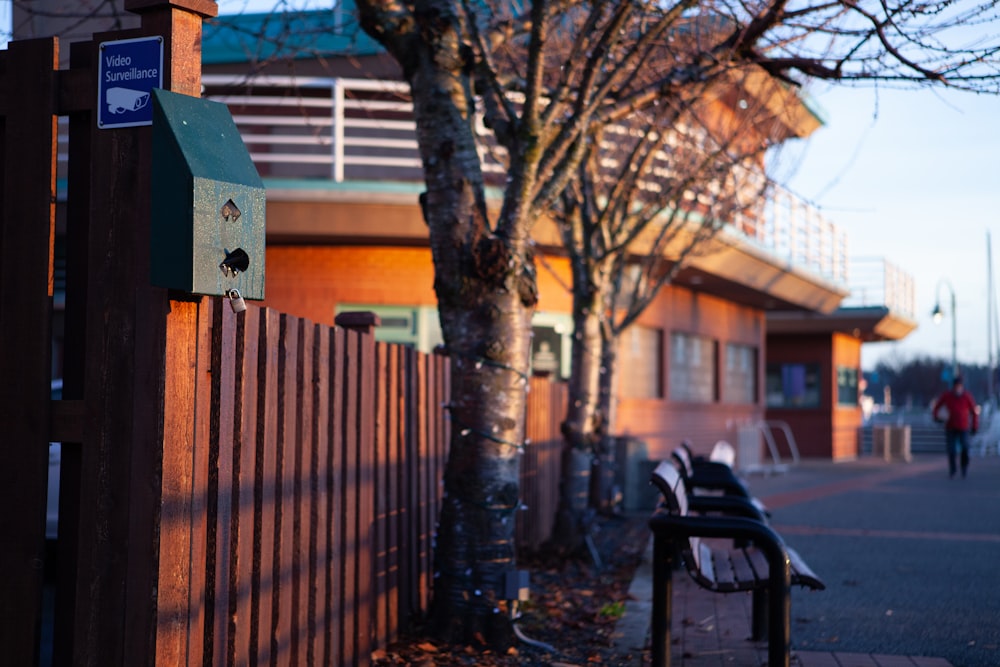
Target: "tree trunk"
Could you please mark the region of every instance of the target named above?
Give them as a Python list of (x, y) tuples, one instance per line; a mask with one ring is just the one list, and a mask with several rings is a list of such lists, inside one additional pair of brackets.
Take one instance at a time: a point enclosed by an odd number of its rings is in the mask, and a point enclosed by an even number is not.
[(612, 494), (614, 472), (616, 468), (615, 433), (615, 399), (614, 390), (617, 373), (617, 349), (618, 339), (607, 326), (601, 342), (602, 369), (599, 388), (598, 409), (603, 418), (602, 436), (596, 446), (590, 486), (590, 506), (599, 512), (608, 513), (614, 511)]
[(592, 459), (604, 432), (604, 420), (599, 404), (602, 369), (601, 348), (601, 316), (604, 308), (601, 289), (597, 288), (591, 279), (575, 280), (573, 305), (574, 335), (572, 346), (572, 367), (569, 383), (569, 401), (566, 418), (562, 425), (563, 437), (562, 465), (558, 510), (549, 546), (556, 551), (568, 555), (583, 554), (592, 514), (589, 501)]
[(444, 477), (444, 496), (434, 552), (435, 574), (431, 616), (433, 633), (446, 642), (478, 644), (485, 640), (492, 648), (505, 649), (516, 642), (510, 618), (499, 612), (506, 574), (515, 569), (514, 516), (520, 506), (519, 463), (523, 441), (532, 312), (538, 297), (533, 260), (522, 221), (500, 219), (493, 233), (487, 218), (479, 160), (472, 131), (471, 91), (462, 73), (441, 66), (439, 53), (423, 53), (424, 59), (405, 67), (412, 89), (418, 139), (424, 164), (427, 192), (420, 198), (429, 230), (435, 269), (435, 286), (443, 335), (452, 363), (451, 442)]

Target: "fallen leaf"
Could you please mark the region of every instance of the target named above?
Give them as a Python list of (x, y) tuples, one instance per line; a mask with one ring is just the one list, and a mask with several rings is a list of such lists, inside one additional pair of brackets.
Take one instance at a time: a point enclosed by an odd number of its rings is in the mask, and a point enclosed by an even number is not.
[(436, 646), (428, 642), (424, 642), (417, 645), (417, 648), (421, 650), (426, 652), (433, 653), (437, 652), (438, 650)]

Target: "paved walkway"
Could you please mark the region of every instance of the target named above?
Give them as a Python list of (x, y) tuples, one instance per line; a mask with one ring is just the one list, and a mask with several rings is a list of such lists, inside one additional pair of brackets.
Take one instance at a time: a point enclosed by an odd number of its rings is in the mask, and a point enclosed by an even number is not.
[[(916, 457), (912, 463), (891, 463), (869, 458), (847, 463), (807, 462), (781, 476), (747, 478), (752, 491), (773, 511), (772, 525), (806, 560), (826, 582), (829, 589), (819, 592), (792, 590), (792, 665), (798, 667), (996, 667), (1000, 662), (1000, 601), (994, 601), (1000, 580), (995, 567), (1000, 554), (1000, 457), (973, 459), (968, 479), (948, 479), (944, 455)], [(758, 667), (766, 664), (766, 642), (749, 641), (751, 612), (749, 594), (720, 595), (698, 588), (683, 571), (674, 575), (672, 667)], [(617, 627), (619, 646), (640, 656), (635, 665), (649, 664), (648, 634), (651, 605), (651, 546), (633, 581), (624, 614)], [(947, 559), (963, 553), (973, 571), (969, 580), (953, 575)]]

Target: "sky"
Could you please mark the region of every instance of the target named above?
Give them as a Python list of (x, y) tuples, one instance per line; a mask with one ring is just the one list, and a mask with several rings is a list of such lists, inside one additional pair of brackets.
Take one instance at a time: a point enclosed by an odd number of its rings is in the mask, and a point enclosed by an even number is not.
[[(797, 154), (796, 168), (787, 183), (792, 191), (820, 208), (824, 216), (846, 232), (849, 257), (882, 257), (914, 277), (916, 330), (901, 341), (863, 345), (862, 366), (870, 369), (878, 360), (928, 355), (947, 359), (951, 357), (953, 316), (958, 363), (984, 364), (997, 357), (996, 334), (990, 343), (989, 312), (989, 248), (1000, 243), (1000, 215), (996, 203), (1000, 193), (996, 165), (1000, 139), (1000, 97), (928, 89), (894, 90), (822, 86), (809, 91), (823, 110), (827, 124), (788, 151)], [(933, 323), (931, 314), (939, 295), (946, 315), (940, 324)], [(951, 313), (951, 293), (955, 295), (955, 313)], [(1000, 271), (999, 254), (992, 263)]]
[[(823, 111), (826, 124), (807, 139), (796, 141), (782, 151), (783, 182), (797, 195), (818, 207), (827, 219), (846, 232), (849, 257), (882, 257), (915, 278), (917, 329), (903, 340), (863, 345), (861, 366), (870, 370), (880, 359), (905, 360), (916, 355), (951, 358), (953, 316), (958, 363), (983, 364), (998, 358), (999, 342), (989, 334), (990, 317), (989, 248), (1000, 245), (1000, 215), (995, 204), (1000, 197), (1000, 177), (996, 167), (1000, 145), (1000, 97), (926, 88), (906, 90), (843, 87), (819, 83), (807, 91)], [(266, 11), (277, 7), (330, 6), (333, 0), (221, 0), (219, 12)], [(939, 296), (946, 316), (940, 324), (933, 323), (931, 313)], [(0, 26), (9, 26), (9, 3), (0, 0)], [(992, 261), (1000, 274), (1000, 254)], [(954, 292), (955, 312), (949, 306)]]

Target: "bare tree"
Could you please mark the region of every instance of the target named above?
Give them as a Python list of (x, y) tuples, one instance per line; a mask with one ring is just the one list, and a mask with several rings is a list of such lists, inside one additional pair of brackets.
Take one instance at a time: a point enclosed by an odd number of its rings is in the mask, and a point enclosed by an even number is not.
[[(495, 645), (512, 640), (509, 624), (497, 610), (504, 573), (513, 568), (512, 513), (518, 505), (517, 461), (522, 442), (525, 375), (528, 362), (530, 319), (536, 300), (534, 261), (530, 241), (532, 226), (577, 176), (577, 169), (587, 154), (584, 134), (592, 127), (616, 122), (660, 100), (674, 99), (730, 70), (756, 66), (778, 80), (794, 83), (797, 77), (941, 84), (971, 90), (995, 92), (997, 79), (996, 40), (949, 41), (961, 25), (990, 25), (996, 13), (993, 3), (906, 3), (896, 6), (859, 2), (790, 3), (773, 1), (648, 3), (636, 1), (585, 3), (540, 0), (523, 3), (449, 0), (357, 0), (362, 26), (398, 61), (412, 90), (427, 190), (422, 200), (430, 232), (442, 329), (454, 364), (452, 417), (456, 426), (445, 478), (446, 496), (437, 542), (434, 615), (441, 637), (464, 640), (479, 633)], [(505, 149), (507, 174), (500, 211), (491, 216), (473, 124), (478, 104), (497, 143)], [(662, 45), (695, 27), (697, 48), (670, 68), (650, 68)], [(636, 86), (637, 72), (656, 73)]]
[(613, 429), (611, 403), (618, 337), (641, 315), (663, 286), (672, 281), (689, 257), (703, 251), (707, 242), (725, 225), (753, 220), (766, 196), (763, 155), (773, 144), (789, 137), (787, 126), (764, 103), (788, 114), (776, 98), (784, 96), (791, 107), (799, 104), (797, 97), (786, 90), (760, 89), (754, 76), (737, 77), (729, 71), (714, 84), (691, 85), (684, 95), (665, 100), (615, 125), (595, 127), (587, 137), (586, 156), (553, 212), (571, 263), (573, 306), (572, 368), (569, 380), (569, 400), (563, 430), (565, 441), (560, 501), (550, 547), (565, 554), (583, 552), (594, 507), (600, 505), (603, 489), (589, 475), (592, 460), (606, 452)]

